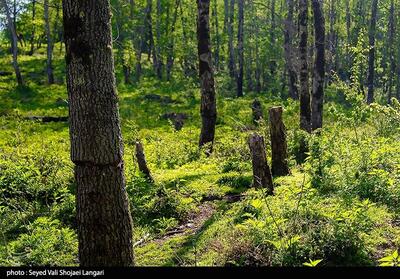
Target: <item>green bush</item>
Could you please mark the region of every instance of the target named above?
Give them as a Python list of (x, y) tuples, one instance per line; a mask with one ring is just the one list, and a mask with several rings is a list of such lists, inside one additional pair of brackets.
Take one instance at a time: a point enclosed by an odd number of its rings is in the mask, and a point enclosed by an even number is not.
[(77, 238), (75, 232), (70, 229), (62, 227), (61, 223), (57, 220), (53, 220), (46, 217), (40, 217), (31, 224), (27, 226), (28, 233), (21, 234), (16, 240), (11, 242), (0, 250), (0, 265), (18, 266), (20, 265), (27, 266), (66, 266), (77, 265), (77, 251), (78, 247)]

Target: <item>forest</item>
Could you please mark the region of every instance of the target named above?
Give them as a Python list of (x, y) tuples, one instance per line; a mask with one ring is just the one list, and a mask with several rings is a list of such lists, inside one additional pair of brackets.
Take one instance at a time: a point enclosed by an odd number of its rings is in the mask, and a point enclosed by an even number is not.
[(201, 267), (324, 267), (341, 266), (400, 267), (400, 0), (0, 0), (0, 267), (50, 266), (71, 267)]

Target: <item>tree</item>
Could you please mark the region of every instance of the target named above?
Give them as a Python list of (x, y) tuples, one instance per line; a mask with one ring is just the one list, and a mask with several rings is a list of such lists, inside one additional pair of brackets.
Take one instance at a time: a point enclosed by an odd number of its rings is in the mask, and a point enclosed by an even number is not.
[(244, 54), (244, 46), (243, 44), (244, 40), (243, 36), (244, 22), (244, 5), (243, 0), (238, 0), (238, 62), (239, 66), (237, 76), (237, 97), (242, 97), (243, 95), (243, 74)]
[(300, 40), (299, 44), (300, 72), (300, 128), (308, 132), (311, 132), (311, 107), (310, 103), (309, 80), (308, 57), (307, 48), (308, 50), (308, 0), (300, 0), (299, 5), (299, 32)]
[(54, 83), (54, 79), (52, 62), (52, 58), (53, 48), (51, 34), (50, 26), (49, 11), (49, 0), (44, 0), (44, 10), (45, 30), (47, 42), (47, 65), (46, 69), (48, 82), (49, 84), (53, 84)]
[(32, 0), (32, 27), (30, 41), (30, 48), (29, 55), (33, 55), (35, 49), (34, 48), (35, 31), (36, 31), (35, 25), (36, 13), (36, 0)]
[(369, 33), (369, 53), (368, 68), (369, 66), (368, 73), (368, 88), (367, 103), (370, 104), (374, 101), (374, 91), (375, 69), (375, 56), (376, 52), (375, 47), (375, 42), (376, 24), (377, 12), (378, 0), (374, 0), (372, 1), (371, 12), (370, 26)]
[(7, 0), (0, 0), (0, 3), (5, 11), (6, 15), (8, 28), (10, 32), (11, 36), (11, 45), (13, 61), (13, 66), (16, 76), (17, 82), (20, 86), (24, 84), (18, 62), (18, 46), (17, 44), (18, 40), (15, 25), (15, 23), (11, 16), (9, 8), (7, 2)]
[(323, 11), (323, 7), (322, 0), (312, 0), (312, 4), (314, 16), (315, 40), (315, 47), (316, 51), (314, 67), (313, 82), (312, 98), (311, 105), (311, 114), (312, 130), (322, 128), (323, 114), (324, 85), (325, 75), (325, 23)]
[(199, 65), (199, 71), (201, 90), (201, 109), (202, 125), (200, 139), (199, 143), (200, 147), (206, 144), (212, 144), (208, 152), (212, 152), (212, 145), (214, 141), (215, 129), (217, 113), (213, 70), (210, 37), (210, 23), (209, 16), (210, 0), (197, 0), (198, 13), (197, 20), (198, 53)]
[(71, 159), (75, 166), (75, 178), (77, 186), (77, 214), (80, 266), (133, 266), (132, 225), (125, 185), (122, 138), (120, 125), (112, 49), (111, 19), (110, 0), (89, 0), (85, 1), (63, 0), (64, 28), (66, 51), (66, 69), (69, 100), (71, 152)]
[(230, 0), (229, 11), (228, 33), (228, 57), (229, 55), (228, 62), (228, 66), (231, 79), (232, 77), (233, 79), (236, 75), (236, 70), (235, 55), (233, 43), (233, 36), (234, 38), (233, 32), (234, 16), (234, 12), (235, 0)]
[(389, 54), (390, 66), (388, 86), (388, 103), (391, 103), (391, 100), (393, 93), (392, 94), (393, 88), (394, 79), (393, 75), (396, 73), (395, 52), (394, 44), (395, 32), (395, 17), (394, 15), (395, 11), (394, 0), (391, 0), (390, 4), (389, 17), (389, 27), (388, 25), (389, 33), (388, 44), (389, 50)]
[(284, 50), (285, 54), (286, 66), (288, 74), (289, 84), (289, 96), (293, 99), (298, 99), (297, 76), (295, 59), (293, 41), (293, 35), (295, 27), (293, 22), (294, 4), (293, 0), (286, 0), (287, 10), (287, 16), (285, 21), (284, 38)]

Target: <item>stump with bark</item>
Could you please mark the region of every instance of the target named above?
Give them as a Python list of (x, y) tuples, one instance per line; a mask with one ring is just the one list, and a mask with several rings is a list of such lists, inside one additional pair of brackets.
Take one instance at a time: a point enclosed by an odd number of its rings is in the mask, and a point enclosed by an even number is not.
[(273, 195), (274, 190), (273, 187), (272, 175), (266, 157), (264, 138), (257, 134), (252, 134), (249, 139), (249, 145), (251, 153), (252, 158), (253, 174), (253, 186), (257, 188), (267, 188), (269, 195)]
[(147, 165), (142, 143), (139, 141), (137, 141), (135, 145), (136, 147), (136, 157), (138, 164), (139, 169), (140, 171), (149, 182), (153, 182), (154, 181), (152, 177), (151, 173)]
[(282, 107), (273, 107), (269, 110), (270, 130), (271, 143), (272, 155), (272, 176), (283, 176), (288, 175), (290, 171), (288, 165), (287, 143), (286, 136), (286, 128), (283, 122), (282, 118), (282, 114), (283, 110)]
[(263, 120), (263, 115), (262, 106), (261, 102), (257, 99), (255, 99), (252, 104), (253, 122), (253, 123), (257, 125), (262, 118)]

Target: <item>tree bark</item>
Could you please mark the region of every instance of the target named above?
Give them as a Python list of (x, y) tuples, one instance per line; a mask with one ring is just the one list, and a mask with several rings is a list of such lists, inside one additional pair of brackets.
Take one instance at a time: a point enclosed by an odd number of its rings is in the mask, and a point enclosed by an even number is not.
[(228, 65), (229, 71), (231, 78), (235, 78), (236, 76), (235, 52), (234, 50), (233, 39), (234, 35), (233, 34), (234, 14), (234, 12), (235, 0), (230, 0), (229, 13), (228, 34), (228, 46), (229, 58)]
[(310, 101), (309, 80), (308, 57), (308, 4), (308, 0), (300, 0), (299, 5), (300, 12), (299, 13), (299, 30), (300, 40), (299, 44), (300, 68), (300, 128), (308, 132), (311, 132), (311, 106)]
[(295, 59), (293, 43), (293, 35), (295, 27), (293, 21), (294, 5), (293, 0), (286, 0), (287, 8), (288, 9), (287, 16), (285, 21), (284, 40), (284, 47), (285, 57), (289, 83), (289, 95), (292, 99), (296, 100), (298, 99), (297, 76)]
[(394, 44), (395, 32), (395, 17), (394, 15), (395, 11), (394, 0), (391, 0), (390, 6), (389, 17), (389, 42), (388, 40), (389, 53), (390, 67), (388, 85), (388, 104), (392, 103), (391, 102), (391, 99), (393, 95), (393, 87), (394, 79), (393, 75), (394, 75), (396, 71), (395, 54)]
[(36, 11), (36, 0), (32, 0), (32, 26), (30, 42), (30, 49), (29, 54), (30, 56), (33, 55), (35, 49), (34, 46), (34, 42), (36, 27), (35, 29), (36, 23), (35, 25)]
[(215, 37), (216, 46), (215, 48), (214, 61), (215, 69), (219, 70), (220, 56), (220, 41), (219, 26), (218, 13), (218, 9), (217, 0), (213, 0), (213, 12), (212, 12), (214, 19)]
[(136, 149), (136, 153), (135, 154), (138, 164), (139, 169), (140, 171), (150, 183), (154, 181), (152, 177), (151, 173), (147, 165), (142, 143), (138, 141), (135, 144)]
[(253, 123), (257, 125), (259, 122), (259, 121), (263, 119), (263, 114), (262, 105), (260, 101), (257, 98), (253, 101), (252, 105)]
[(208, 143), (212, 144), (207, 151), (211, 153), (214, 140), (216, 120), (217, 115), (213, 68), (212, 61), (210, 37), (210, 25), (209, 12), (210, 0), (197, 0), (198, 11), (197, 22), (198, 51), (199, 65), (199, 72), (201, 88), (201, 108), (202, 126), (199, 144), (201, 147)]
[(178, 13), (179, 6), (180, 4), (180, 0), (176, 0), (175, 3), (175, 8), (171, 30), (169, 37), (168, 54), (166, 71), (167, 81), (171, 81), (171, 75), (174, 62), (174, 35), (175, 29)]
[(161, 55), (161, 20), (163, 8), (162, 7), (161, 0), (157, 0), (157, 5), (156, 12), (157, 10), (156, 27), (156, 40), (157, 45), (156, 46), (153, 40), (153, 44), (154, 48), (153, 51), (153, 61), (154, 69), (158, 78), (158, 79), (162, 80), (163, 65)]
[(118, 110), (118, 101), (114, 71), (114, 64), (112, 50), (111, 9), (109, 0), (89, 0), (85, 1), (63, 0), (64, 29), (66, 50), (67, 82), (69, 101), (71, 151), (71, 159), (75, 166), (75, 178), (77, 186), (77, 214), (80, 266), (132, 266), (134, 261), (132, 242), (132, 224), (125, 184), (122, 138)]
[[(276, 44), (276, 20), (275, 3), (276, 5), (275, 0), (270, 0), (271, 20), (270, 36), (270, 40), (271, 48), (275, 48)], [(277, 63), (276, 58), (274, 52), (272, 58), (270, 61), (270, 68), (271, 80), (274, 80), (275, 78), (275, 74), (277, 66)]]
[(316, 52), (314, 65), (313, 84), (312, 100), (311, 105), (312, 130), (316, 130), (322, 128), (323, 120), (323, 110), (324, 92), (325, 70), (325, 21), (323, 11), (323, 7), (322, 0), (312, 0), (312, 4), (314, 16), (315, 40), (315, 46)]
[(282, 119), (282, 115), (283, 111), (282, 107), (273, 107), (269, 110), (270, 130), (271, 143), (272, 159), (272, 176), (284, 176), (290, 174), (288, 163), (287, 145), (286, 134), (286, 128)]
[(49, 84), (53, 84), (54, 82), (54, 78), (52, 62), (52, 56), (53, 50), (51, 34), (50, 26), (49, 13), (49, 0), (44, 0), (44, 12), (45, 28), (47, 43), (47, 65), (46, 69), (48, 82)]
[(10, 11), (6, 0), (1, 0), (0, 4), (1, 3), (6, 13), (7, 22), (9, 30), (11, 34), (11, 45), (13, 61), (13, 66), (16, 76), (17, 82), (20, 86), (24, 85), (23, 79), (21, 73), (18, 62), (18, 44), (17, 46), (18, 41), (17, 37), (16, 30), (13, 19), (11, 17)]
[(252, 134), (249, 138), (249, 146), (252, 158), (253, 178), (253, 187), (258, 188), (267, 188), (267, 192), (270, 196), (274, 194), (274, 190), (271, 171), (267, 162), (265, 148), (264, 138), (257, 134)]
[(237, 97), (242, 97), (243, 95), (243, 75), (244, 69), (243, 71), (244, 63), (244, 37), (243, 39), (244, 33), (244, 5), (243, 0), (238, 0), (238, 53), (238, 67), (239, 65), (237, 76)]
[(368, 73), (368, 86), (367, 103), (370, 104), (375, 101), (374, 100), (374, 96), (375, 64), (375, 43), (376, 23), (378, 0), (374, 0), (372, 1), (371, 12), (370, 27), (369, 32), (369, 48), (370, 46), (369, 55), (369, 60), (368, 64), (369, 68)]

